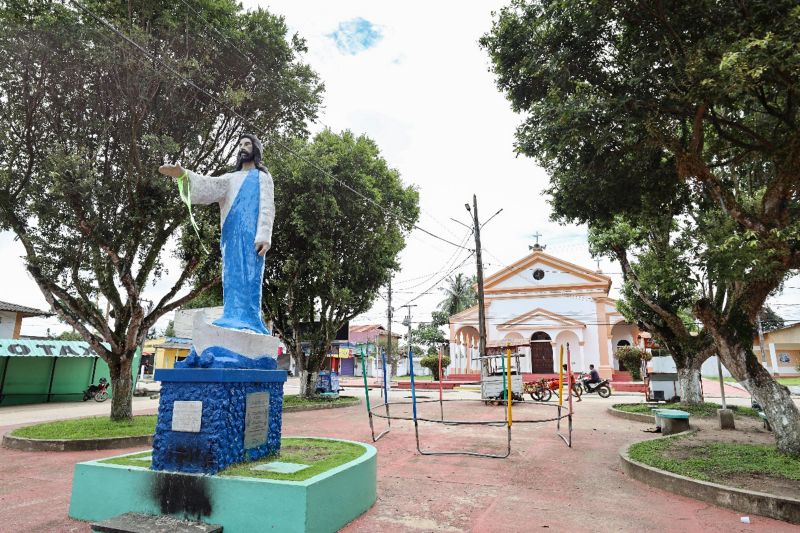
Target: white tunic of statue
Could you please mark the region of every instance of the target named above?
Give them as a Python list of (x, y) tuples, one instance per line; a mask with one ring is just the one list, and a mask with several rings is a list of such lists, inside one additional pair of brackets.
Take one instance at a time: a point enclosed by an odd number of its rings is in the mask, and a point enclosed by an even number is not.
[[(256, 244), (271, 243), (273, 225), (275, 212), (273, 179), (268, 172), (256, 168), (249, 170), (240, 170), (217, 177), (204, 176), (187, 170), (191, 186), (191, 200), (193, 204), (220, 203), (222, 232), (220, 243), (223, 260), (223, 315), (210, 327), (204, 323), (204, 317), (195, 316), (193, 340), (198, 354), (207, 346), (222, 346), (249, 357), (264, 355), (264, 336), (270, 334), (261, 317), (261, 288), (263, 279), (264, 257), (257, 255)], [(238, 330), (245, 335), (231, 335), (223, 330)], [(268, 337), (272, 342), (278, 339)]]

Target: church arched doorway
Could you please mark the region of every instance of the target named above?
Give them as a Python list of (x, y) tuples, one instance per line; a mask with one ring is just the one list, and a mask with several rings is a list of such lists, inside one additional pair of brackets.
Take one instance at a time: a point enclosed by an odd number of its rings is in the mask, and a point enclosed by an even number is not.
[(550, 336), (544, 332), (536, 332), (531, 336), (530, 349), (531, 353), (532, 369), (532, 373), (553, 373), (553, 351)]

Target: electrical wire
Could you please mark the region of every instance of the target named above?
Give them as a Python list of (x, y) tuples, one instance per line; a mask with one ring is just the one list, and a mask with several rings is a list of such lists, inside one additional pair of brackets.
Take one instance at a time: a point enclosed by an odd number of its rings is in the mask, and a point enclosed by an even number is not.
[(463, 261), (446, 273), (427, 289), (421, 293), (413, 297), (400, 307), (408, 305), (415, 301), (428, 292), (437, 286), (449, 276), (454, 272), (460, 268), (473, 256), (475, 252), (473, 250)]

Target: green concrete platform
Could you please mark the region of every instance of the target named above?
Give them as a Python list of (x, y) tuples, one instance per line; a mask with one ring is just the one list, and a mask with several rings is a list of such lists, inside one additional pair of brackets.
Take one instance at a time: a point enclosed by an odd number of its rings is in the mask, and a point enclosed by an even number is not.
[(365, 449), (365, 453), (354, 460), (302, 481), (289, 481), (243, 477), (159, 472), (143, 467), (127, 466), (91, 461), (76, 464), (73, 479), (69, 516), (78, 520), (99, 521), (130, 512), (154, 515), (164, 515), (222, 525), (226, 533), (261, 531), (292, 532), (335, 532), (367, 510), (377, 501), (377, 452), (372, 445), (354, 442)]

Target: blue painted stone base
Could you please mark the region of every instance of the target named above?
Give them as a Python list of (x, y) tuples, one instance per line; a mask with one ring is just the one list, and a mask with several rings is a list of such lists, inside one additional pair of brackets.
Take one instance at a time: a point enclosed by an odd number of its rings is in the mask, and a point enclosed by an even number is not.
[[(234, 463), (260, 458), (280, 451), (283, 395), (283, 385), (286, 379), (286, 372), (273, 370), (189, 369), (156, 370), (155, 379), (162, 382), (156, 432), (154, 437), (152, 469), (162, 471), (214, 474)], [(261, 444), (245, 449), (245, 415), (248, 395), (263, 392), (269, 393), (267, 420), (267, 426)], [(202, 402), (200, 428), (198, 432), (173, 430), (174, 407), (176, 402)]]
[(93, 460), (75, 464), (69, 516), (78, 520), (101, 521), (128, 512), (135, 512), (153, 515), (166, 515), (222, 525), (225, 533), (249, 533), (267, 531), (286, 533), (318, 533), (335, 532), (366, 511), (375, 503), (377, 494), (377, 455), (374, 446), (358, 443), (365, 448), (365, 453), (355, 460), (302, 481), (287, 481), (227, 476), (156, 472), (143, 467), (114, 465)]

